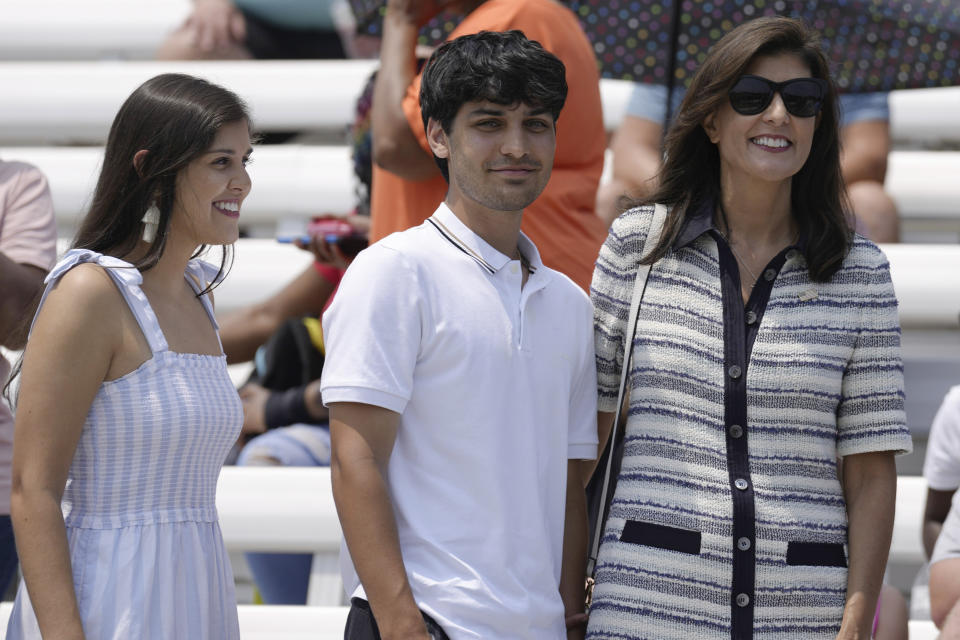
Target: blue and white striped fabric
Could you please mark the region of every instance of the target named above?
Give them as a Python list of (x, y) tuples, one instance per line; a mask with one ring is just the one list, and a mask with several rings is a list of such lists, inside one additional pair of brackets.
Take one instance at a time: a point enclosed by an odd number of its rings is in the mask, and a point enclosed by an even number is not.
[[(733, 503), (725, 418), (724, 320), (717, 241), (707, 232), (686, 246), (676, 247), (651, 269), (632, 347), (629, 411), (622, 467), (599, 554), (588, 635), (589, 639), (731, 640), (731, 610), (754, 605), (753, 632), (735, 636), (760, 640), (835, 639), (845, 602), (847, 518), (836, 458), (871, 451), (908, 451), (912, 445), (905, 423), (897, 305), (885, 257), (874, 244), (858, 236), (840, 269), (828, 283), (811, 282), (803, 256), (793, 251), (774, 280), (746, 369), (747, 421), (733, 438), (749, 437), (749, 468), (755, 504), (755, 540), (733, 537)], [(614, 411), (633, 281), (653, 206), (625, 212), (615, 223), (599, 256), (593, 282), (600, 411)], [(734, 554), (751, 547), (755, 554), (755, 591), (741, 600), (732, 590)], [(790, 549), (834, 549), (833, 558), (787, 558)]]
[[(240, 638), (232, 571), (222, 539), (215, 504), (216, 483), (222, 463), (240, 431), (242, 407), (227, 372), (225, 357), (171, 352), (141, 287), (141, 273), (126, 262), (85, 250), (69, 251), (47, 278), (47, 292), (71, 267), (83, 262), (96, 262), (108, 271), (133, 311), (151, 347), (154, 356), (131, 373), (102, 384), (92, 404), (72, 461), (62, 502), (76, 594), (87, 640), (166, 640), (178, 639), (233, 640)], [(7, 632), (8, 640), (41, 638), (27, 591), (21, 583)], [(200, 261), (191, 261), (186, 279), (195, 289), (211, 280), (217, 269)], [(206, 296), (200, 298), (215, 328), (214, 313)]]

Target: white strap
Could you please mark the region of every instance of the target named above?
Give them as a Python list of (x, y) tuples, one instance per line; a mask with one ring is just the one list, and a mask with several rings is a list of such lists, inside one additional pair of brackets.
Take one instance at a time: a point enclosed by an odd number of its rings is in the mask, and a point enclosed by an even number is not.
[[(624, 336), (624, 353), (621, 371), (619, 389), (614, 419), (609, 438), (610, 445), (604, 469), (604, 479), (600, 496), (599, 511), (594, 529), (594, 534), (587, 566), (587, 576), (593, 576), (605, 522), (605, 513), (616, 440), (629, 371), (637, 320), (652, 264), (640, 264), (636, 275), (628, 318), (627, 330)], [(644, 244), (644, 256), (648, 255), (658, 243), (666, 219), (667, 209), (663, 204), (656, 204)]]
[[(225, 278), (225, 273), (221, 273), (219, 267), (198, 259), (189, 260), (185, 274), (185, 278), (193, 290), (198, 294), (209, 285), (219, 284)], [(217, 335), (218, 343), (222, 351), (222, 344), (219, 333), (219, 327), (211, 301), (208, 294), (203, 294), (200, 298), (201, 303)]]
[[(95, 263), (104, 268), (116, 284), (119, 290), (135, 317), (153, 353), (167, 350), (168, 346), (154, 312), (141, 288), (142, 278), (140, 271), (131, 264), (123, 260), (86, 249), (70, 249), (48, 274), (45, 280), (46, 285), (37, 312), (56, 283), (65, 273), (79, 264), (89, 262)], [(33, 322), (37, 321), (35, 314)]]

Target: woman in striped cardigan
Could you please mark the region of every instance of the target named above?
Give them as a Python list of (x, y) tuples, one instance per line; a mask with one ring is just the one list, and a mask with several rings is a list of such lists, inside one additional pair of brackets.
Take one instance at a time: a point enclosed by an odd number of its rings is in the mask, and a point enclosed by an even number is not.
[[(666, 141), (666, 157), (655, 201), (669, 210), (662, 222), (649, 204), (627, 211), (614, 223), (596, 266), (593, 283), (602, 442), (612, 422), (621, 367), (629, 361), (629, 406), (622, 463), (600, 549), (588, 638), (798, 639), (868, 638), (891, 536), (896, 480), (893, 454), (912, 448), (903, 410), (903, 386), (896, 302), (885, 257), (875, 245), (852, 232), (840, 172), (836, 92), (815, 34), (799, 20), (763, 17), (734, 29), (713, 48), (694, 78)], [(653, 264), (629, 352), (625, 350), (627, 317), (637, 266), (642, 262)], [(652, 226), (660, 233), (658, 241), (645, 242)], [(844, 459), (841, 479), (836, 460)]]

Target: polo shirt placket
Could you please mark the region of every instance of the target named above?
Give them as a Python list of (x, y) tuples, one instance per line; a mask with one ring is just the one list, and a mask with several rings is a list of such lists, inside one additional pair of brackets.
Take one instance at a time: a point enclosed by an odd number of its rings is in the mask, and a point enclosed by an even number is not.
[(747, 411), (747, 374), (752, 348), (776, 279), (788, 256), (796, 249), (792, 246), (784, 249), (768, 263), (752, 289), (746, 305), (742, 304), (740, 273), (736, 259), (726, 241), (716, 228), (709, 230), (716, 241), (718, 249), (723, 319), (725, 386), (724, 393), (727, 462), (733, 509), (732, 541), (733, 567), (731, 599), (731, 639), (736, 640), (752, 639), (755, 601), (756, 535), (755, 495), (750, 469), (748, 440), (749, 426)]

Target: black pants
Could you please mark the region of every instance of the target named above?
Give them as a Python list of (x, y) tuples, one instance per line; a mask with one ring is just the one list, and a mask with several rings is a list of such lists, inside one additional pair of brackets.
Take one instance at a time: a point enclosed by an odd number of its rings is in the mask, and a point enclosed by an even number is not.
[[(351, 601), (351, 605), (344, 632), (344, 640), (382, 640), (378, 628), (368, 602), (364, 599), (355, 597)], [(448, 636), (436, 622), (426, 613), (422, 613), (428, 631), (433, 640), (449, 640)]]

